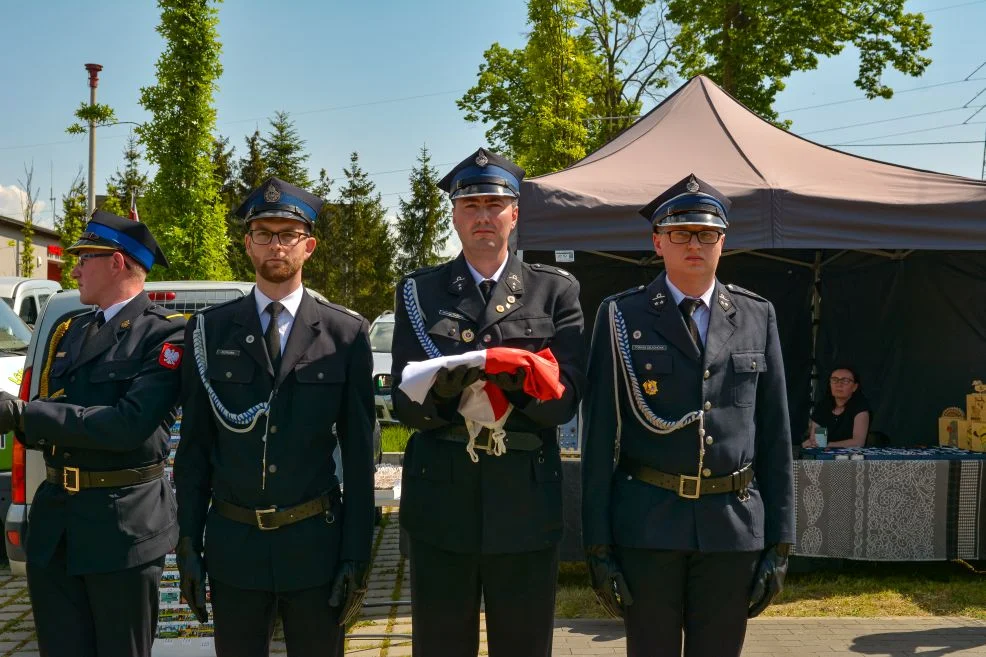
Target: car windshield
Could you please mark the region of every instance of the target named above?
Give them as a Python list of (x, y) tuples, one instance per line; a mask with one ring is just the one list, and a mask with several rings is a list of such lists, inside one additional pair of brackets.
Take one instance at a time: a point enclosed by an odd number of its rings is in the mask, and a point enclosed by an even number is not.
[(11, 352), (24, 355), (31, 338), (31, 331), (27, 326), (13, 311), (7, 304), (0, 304), (0, 352)]
[(369, 336), (372, 351), (377, 352), (390, 353), (392, 349), (394, 322), (376, 322), (370, 327)]
[(12, 308), (13, 306), (13, 298), (9, 297), (0, 297), (8, 306)]

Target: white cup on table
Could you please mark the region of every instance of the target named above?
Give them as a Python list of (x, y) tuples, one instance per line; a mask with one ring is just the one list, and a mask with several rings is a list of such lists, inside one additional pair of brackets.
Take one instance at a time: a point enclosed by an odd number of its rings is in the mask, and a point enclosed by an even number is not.
[(816, 427), (815, 432), (815, 439), (816, 443), (819, 448), (826, 448), (828, 443), (827, 436), (827, 428), (823, 427)]

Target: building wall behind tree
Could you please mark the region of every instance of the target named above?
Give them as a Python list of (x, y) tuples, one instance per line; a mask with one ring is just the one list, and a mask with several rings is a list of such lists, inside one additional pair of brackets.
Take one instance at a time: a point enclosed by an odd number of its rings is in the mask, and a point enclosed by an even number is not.
[[(39, 279), (60, 280), (61, 264), (61, 248), (58, 233), (50, 229), (35, 224), (32, 240), (35, 260), (35, 267), (31, 277)], [(19, 220), (0, 215), (0, 276), (20, 276), (20, 254), (23, 248), (24, 237), (22, 231), (24, 223)]]

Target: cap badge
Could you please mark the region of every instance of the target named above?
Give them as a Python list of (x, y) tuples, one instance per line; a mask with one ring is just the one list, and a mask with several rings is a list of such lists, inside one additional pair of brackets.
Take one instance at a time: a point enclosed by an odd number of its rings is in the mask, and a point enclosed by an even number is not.
[(488, 163), (488, 159), (484, 153), (479, 153), (475, 159), (476, 166), (485, 167)]
[(686, 184), (686, 188), (688, 192), (694, 193), (699, 191), (699, 185), (693, 175)]
[(264, 193), (264, 199), (269, 203), (275, 203), (280, 199), (281, 195), (280, 191), (272, 184), (269, 184), (267, 188)]

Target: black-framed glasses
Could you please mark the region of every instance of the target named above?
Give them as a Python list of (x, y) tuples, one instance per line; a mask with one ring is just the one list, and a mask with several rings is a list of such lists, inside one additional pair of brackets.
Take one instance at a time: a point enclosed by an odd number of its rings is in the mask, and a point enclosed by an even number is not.
[(248, 231), (253, 242), (259, 245), (269, 245), (275, 237), (280, 245), (287, 247), (291, 247), (296, 245), (302, 240), (311, 237), (309, 233), (294, 231), (287, 231), (273, 232), (268, 230), (257, 229)]
[(832, 376), (829, 380), (831, 384), (840, 384), (847, 385), (855, 383), (855, 379), (848, 377), (838, 377)]
[(78, 266), (83, 267), (87, 261), (98, 258), (111, 257), (118, 251), (109, 251), (111, 252), (91, 253), (86, 253), (78, 255)]
[(687, 244), (691, 242), (694, 235), (697, 239), (700, 244), (717, 244), (725, 233), (715, 230), (707, 230), (693, 231), (681, 229), (669, 230), (661, 231), (661, 234), (666, 234), (672, 243), (677, 244)]

